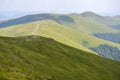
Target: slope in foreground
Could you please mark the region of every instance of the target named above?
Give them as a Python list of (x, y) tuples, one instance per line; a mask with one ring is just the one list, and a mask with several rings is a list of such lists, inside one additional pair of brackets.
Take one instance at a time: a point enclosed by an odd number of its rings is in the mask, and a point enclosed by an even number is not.
[(119, 73), (120, 67), (120, 63), (116, 61), (108, 60), (110, 59), (105, 59), (93, 54), (90, 54), (81, 50), (70, 47), (62, 44), (53, 40), (53, 39), (36, 36), (28, 36), (26, 37), (18, 37), (14, 38), (6, 37), (0, 37), (0, 65), (0, 80), (45, 80), (120, 80), (120, 71)]

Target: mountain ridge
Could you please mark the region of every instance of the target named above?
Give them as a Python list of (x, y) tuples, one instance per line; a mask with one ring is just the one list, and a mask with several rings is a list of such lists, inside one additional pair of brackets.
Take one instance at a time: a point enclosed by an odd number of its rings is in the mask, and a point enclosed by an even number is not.
[[(7, 26), (16, 25), (16, 24), (22, 24), (22, 23), (32, 22), (32, 21), (38, 21), (38, 20), (42, 20), (42, 18), (44, 19), (45, 17), (46, 19), (52, 19), (52, 20), (58, 21), (57, 18), (54, 15), (80, 15), (85, 17), (85, 16), (93, 16), (94, 17), (96, 16), (101, 19), (100, 17), (101, 17), (106, 20), (105, 16), (101, 16), (101, 15), (95, 13), (90, 11), (87, 11), (80, 14), (77, 14), (77, 13), (71, 13), (71, 14), (52, 14), (52, 13), (40, 13), (40, 14), (30, 14), (30, 15), (23, 16), (18, 18), (14, 18), (15, 19), (9, 20), (10, 21), (10, 23), (8, 22), (6, 24), (3, 22), (2, 24), (0, 24), (0, 27), (7, 27)], [(26, 21), (21, 22), (20, 18), (21, 19), (23, 20), (26, 19)], [(20, 21), (17, 22), (17, 20), (20, 20)], [(37, 16), (39, 19), (37, 19)], [(114, 17), (111, 17), (111, 18), (114, 18)], [(41, 17), (41, 18), (40, 18)], [(108, 19), (109, 20), (109, 19)], [(16, 22), (17, 22), (17, 23)]]
[[(93, 51), (95, 49), (100, 50), (96, 48), (98, 48), (104, 47), (104, 45), (107, 45), (108, 48), (112, 48), (110, 46), (114, 47), (118, 47), (115, 49), (120, 49), (120, 45), (114, 42), (111, 41), (113, 40), (105, 39), (100, 38), (102, 37), (97, 37), (93, 34), (111, 34), (119, 34), (120, 32), (120, 30), (115, 29), (107, 26), (108, 25), (102, 24), (93, 19), (92, 20), (84, 17), (82, 15), (78, 14), (68, 14), (70, 15), (64, 14), (36, 14), (38, 15), (34, 14), (36, 15), (30, 15), (23, 17), (19, 18), (16, 20), (12, 19), (13, 23), (12, 23), (8, 21), (10, 24), (6, 23), (7, 22), (0, 23), (0, 25), (4, 23), (8, 25), (13, 24), (15, 25), (13, 26), (14, 25), (8, 26), (7, 26), (4, 28), (0, 28), (0, 35), (3, 36), (10, 36), (14, 37), (17, 36), (34, 35), (38, 35), (46, 37), (52, 38), (60, 42), (76, 48), (78, 48), (90, 52), (96, 53), (97, 52)], [(115, 56), (117, 55), (113, 55), (112, 58), (116, 59)], [(94, 14), (94, 13), (87, 12), (87, 13)], [(35, 27), (38, 25), (39, 25), (39, 27)], [(111, 55), (110, 58), (111, 60)], [(99, 17), (101, 17), (100, 15)], [(114, 48), (113, 50), (115, 50)], [(112, 54), (111, 52), (110, 54)]]

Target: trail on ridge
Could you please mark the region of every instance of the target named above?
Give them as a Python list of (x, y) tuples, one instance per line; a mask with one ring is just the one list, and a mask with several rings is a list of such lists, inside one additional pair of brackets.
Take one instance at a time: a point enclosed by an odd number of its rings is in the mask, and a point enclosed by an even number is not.
[(36, 34), (35, 33), (39, 28), (39, 26), (37, 24), (36, 27), (34, 31), (33, 30), (32, 35)]

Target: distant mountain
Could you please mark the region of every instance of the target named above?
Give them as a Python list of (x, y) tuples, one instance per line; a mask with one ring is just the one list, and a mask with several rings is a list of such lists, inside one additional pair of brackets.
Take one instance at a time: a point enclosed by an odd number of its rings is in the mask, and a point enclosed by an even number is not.
[(96, 14), (92, 12), (85, 12), (81, 14), (80, 15), (88, 19), (90, 19), (102, 24), (103, 24), (116, 29), (120, 28), (120, 17), (119, 16), (111, 17), (107, 16), (103, 16)]
[(66, 26), (70, 27), (79, 31), (87, 33), (98, 33), (99, 31), (99, 33), (103, 32), (101, 33), (106, 32), (104, 33), (109, 32), (117, 32), (117, 30), (115, 30), (111, 28), (110, 28), (105, 25), (98, 23), (95, 22), (97, 21), (90, 20), (83, 17), (78, 14), (70, 14), (66, 15), (56, 14), (33, 14), (35, 15), (30, 15), (24, 16), (16, 19), (8, 20), (10, 21), (1, 22), (0, 25), (1, 29), (2, 27), (6, 27), (16, 25), (23, 24), (36, 21), (49, 20), (55, 21), (56, 22), (60, 24), (62, 24)]
[(26, 36), (22, 37), (13, 37), (15, 38), (7, 37), (0, 37), (0, 65), (0, 80), (120, 80), (120, 62), (115, 61), (107, 59), (102, 58), (96, 55), (83, 51), (82, 50), (73, 48), (55, 41), (55, 40), (48, 38), (37, 36)]
[(114, 19), (120, 20), (120, 16), (115, 16)]
[(86, 12), (79, 14), (85, 17), (91, 17), (96, 18), (94, 17), (98, 18), (101, 18), (102, 16), (93, 12), (87, 11)]
[(16, 19), (12, 19), (12, 20), (6, 22), (0, 23), (0, 27), (4, 27), (13, 25), (22, 24), (30, 22), (35, 21), (46, 19), (53, 19), (53, 17), (48, 14), (39, 14), (35, 15), (30, 15), (22, 17)]

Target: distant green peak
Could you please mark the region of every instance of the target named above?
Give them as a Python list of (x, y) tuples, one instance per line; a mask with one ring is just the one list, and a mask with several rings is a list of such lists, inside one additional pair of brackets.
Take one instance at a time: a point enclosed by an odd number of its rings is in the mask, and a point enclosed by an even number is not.
[(90, 11), (87, 11), (79, 15), (86, 16), (101, 16), (95, 13)]

